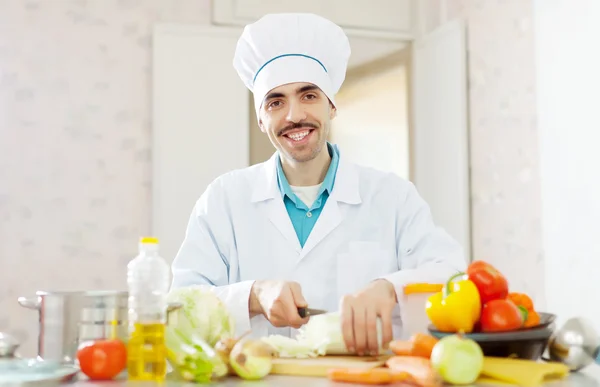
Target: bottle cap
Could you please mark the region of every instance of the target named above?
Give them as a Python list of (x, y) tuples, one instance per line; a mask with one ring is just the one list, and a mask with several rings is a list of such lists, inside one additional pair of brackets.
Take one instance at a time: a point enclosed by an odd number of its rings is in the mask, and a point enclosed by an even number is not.
[(143, 244), (157, 244), (159, 243), (158, 238), (154, 237), (141, 237), (140, 239), (140, 243)]

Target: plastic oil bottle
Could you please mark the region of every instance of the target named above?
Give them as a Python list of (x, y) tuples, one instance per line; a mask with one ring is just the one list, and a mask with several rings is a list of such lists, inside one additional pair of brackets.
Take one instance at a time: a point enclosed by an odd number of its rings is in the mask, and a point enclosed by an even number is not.
[(142, 237), (139, 244), (139, 254), (127, 265), (127, 279), (129, 295), (128, 306), (129, 339), (127, 346), (127, 367), (128, 379), (134, 381), (164, 381), (167, 370), (167, 352), (164, 335), (167, 318), (167, 303), (166, 298), (169, 287), (170, 269), (165, 260), (158, 255), (159, 246), (157, 238)]

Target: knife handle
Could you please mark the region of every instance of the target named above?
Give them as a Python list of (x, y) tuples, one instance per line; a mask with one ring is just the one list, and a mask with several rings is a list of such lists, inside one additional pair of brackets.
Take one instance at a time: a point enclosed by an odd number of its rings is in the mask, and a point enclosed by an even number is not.
[(308, 313), (307, 312), (307, 308), (301, 307), (299, 308), (297, 308), (299, 314), (301, 318), (305, 318), (306, 317)]

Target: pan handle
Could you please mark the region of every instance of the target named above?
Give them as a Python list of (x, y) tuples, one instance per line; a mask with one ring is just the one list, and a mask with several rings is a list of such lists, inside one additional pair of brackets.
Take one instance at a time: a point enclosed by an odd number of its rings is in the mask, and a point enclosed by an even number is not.
[(39, 310), (40, 308), (40, 304), (37, 298), (33, 298), (19, 297), (18, 299), (18, 303), (22, 306), (29, 309), (35, 310)]

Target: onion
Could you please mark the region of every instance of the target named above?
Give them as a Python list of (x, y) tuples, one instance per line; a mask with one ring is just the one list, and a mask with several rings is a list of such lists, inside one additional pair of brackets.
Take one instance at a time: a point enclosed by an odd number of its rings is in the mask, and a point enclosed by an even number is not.
[(237, 375), (246, 380), (256, 380), (261, 379), (270, 373), (272, 366), (272, 360), (274, 353), (274, 348), (260, 340), (243, 339), (238, 341), (233, 347), (230, 353), (229, 359), (229, 363)]
[(230, 363), (230, 354), (236, 344), (246, 336), (252, 332), (248, 331), (236, 338), (229, 337), (225, 337), (219, 340), (215, 345), (214, 349), (221, 359), (226, 365), (228, 370), (227, 373), (234, 376), (235, 372)]
[(450, 335), (443, 338), (434, 346), (431, 356), (431, 363), (433, 368), (438, 372), (445, 382), (452, 384), (459, 385), (471, 384), (475, 382), (483, 369), (484, 355), (481, 348), (478, 343), (459, 334), (457, 335)]
[(219, 355), (222, 360), (227, 366), (229, 375), (235, 374), (235, 372), (231, 366), (229, 359), (230, 358), (230, 354), (233, 348), (238, 341), (237, 339), (231, 338), (225, 338), (218, 341), (215, 345), (215, 352)]

